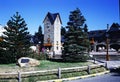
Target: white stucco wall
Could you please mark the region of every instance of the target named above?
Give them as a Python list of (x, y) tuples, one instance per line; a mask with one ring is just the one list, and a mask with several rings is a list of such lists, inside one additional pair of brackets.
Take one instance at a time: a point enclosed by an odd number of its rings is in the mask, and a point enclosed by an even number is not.
[[(54, 51), (56, 55), (57, 54), (61, 54), (61, 23), (59, 17), (58, 15), (55, 20), (53, 26), (51, 23), (49, 19), (48, 18), (47, 16), (44, 22), (44, 43), (48, 43), (47, 39), (50, 37), (50, 41), (52, 44), (51, 52), (52, 51)], [(49, 25), (49, 28), (46, 27)]]
[(3, 36), (4, 35), (3, 32), (6, 31), (2, 25), (0, 25), (0, 36)]
[(59, 17), (57, 15), (57, 17), (54, 23), (54, 51), (57, 53), (55, 54), (60, 54), (61, 52), (61, 25)]

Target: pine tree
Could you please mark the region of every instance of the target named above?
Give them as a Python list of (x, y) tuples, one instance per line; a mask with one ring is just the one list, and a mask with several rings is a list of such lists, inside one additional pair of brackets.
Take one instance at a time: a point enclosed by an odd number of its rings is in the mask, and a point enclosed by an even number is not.
[(66, 33), (66, 29), (63, 27), (61, 27), (61, 34), (63, 37)]
[[(38, 44), (41, 46), (40, 50), (41, 52), (43, 45), (43, 43), (44, 39), (43, 41), (44, 37), (42, 33), (42, 27), (40, 26), (39, 25), (38, 32), (35, 33), (34, 38), (34, 44)], [(39, 43), (40, 43), (41, 44), (39, 44)]]
[(28, 56), (29, 52), (30, 42), (28, 37), (29, 33), (28, 31), (27, 33), (28, 28), (27, 27), (27, 23), (26, 25), (25, 21), (17, 11), (16, 14), (11, 17), (12, 18), (8, 21), (6, 26), (5, 27), (6, 32), (5, 30), (4, 34), (5, 36), (3, 37), (4, 41), (1, 42), (2, 46), (2, 49), (4, 49), (4, 56), (5, 56), (3, 60), (8, 60), (3, 62), (6, 63), (4, 62), (8, 63), (12, 63), (16, 62), (18, 58), (25, 56)]
[(69, 22), (67, 23), (67, 27), (65, 27), (69, 29), (68, 30), (65, 36), (65, 41), (63, 46), (64, 48), (62, 58), (65, 60), (63, 61), (75, 62), (82, 61), (86, 61), (88, 56), (89, 42), (88, 36), (87, 33), (87, 26), (86, 24), (83, 28), (84, 23), (86, 20), (79, 9), (77, 7), (77, 9), (71, 12), (70, 13), (69, 18)]
[(39, 26), (37, 34), (38, 40), (42, 43), (43, 43), (43, 39), (42, 28), (43, 27)]

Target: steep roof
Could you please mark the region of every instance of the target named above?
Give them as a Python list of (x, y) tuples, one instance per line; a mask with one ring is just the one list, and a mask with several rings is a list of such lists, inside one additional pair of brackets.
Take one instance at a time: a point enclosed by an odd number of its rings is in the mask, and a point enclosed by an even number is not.
[(117, 23), (113, 23), (108, 31), (109, 32), (111, 32), (120, 31), (120, 25)]
[(60, 22), (62, 25), (61, 17), (60, 19), (60, 14), (58, 13), (52, 13), (48, 12), (43, 22), (44, 24), (45, 19), (48, 17), (52, 25), (53, 24), (54, 24), (56, 17), (59, 16)]
[(89, 34), (90, 39), (92, 37), (96, 37), (97, 38), (105, 36), (106, 30), (107, 29), (103, 30), (98, 30), (90, 31)]

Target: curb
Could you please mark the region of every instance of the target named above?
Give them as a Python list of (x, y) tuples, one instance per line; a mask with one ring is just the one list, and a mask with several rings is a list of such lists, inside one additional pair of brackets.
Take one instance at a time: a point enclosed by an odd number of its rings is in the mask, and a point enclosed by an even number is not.
[(60, 82), (73, 80), (80, 79), (88, 78), (89, 77), (93, 77), (105, 74), (109, 73), (111, 71), (106, 71), (102, 72), (94, 74), (87, 75), (75, 77), (66, 78), (60, 79), (56, 79), (43, 81), (36, 81), (39, 82)]

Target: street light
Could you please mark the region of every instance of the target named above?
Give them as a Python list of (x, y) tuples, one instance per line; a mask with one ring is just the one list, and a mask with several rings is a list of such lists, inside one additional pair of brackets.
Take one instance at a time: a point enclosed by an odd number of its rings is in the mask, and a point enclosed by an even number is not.
[(40, 55), (41, 47), (41, 41), (39, 41), (38, 44), (38, 52)]
[(107, 32), (106, 34), (106, 61), (109, 61), (110, 59), (108, 51), (109, 47), (108, 48), (109, 41), (108, 36), (109, 38), (109, 34)]

